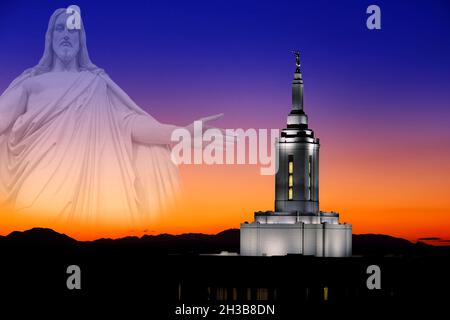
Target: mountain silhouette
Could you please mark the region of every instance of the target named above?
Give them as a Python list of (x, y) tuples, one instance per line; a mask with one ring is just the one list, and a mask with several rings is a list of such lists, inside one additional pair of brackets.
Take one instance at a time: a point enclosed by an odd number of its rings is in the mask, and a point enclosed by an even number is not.
[(51, 229), (45, 228), (34, 228), (29, 230), (21, 232), (22, 231), (14, 231), (5, 237), (1, 237), (0, 241), (5, 242), (16, 244), (47, 246), (55, 246), (74, 245), (78, 241), (64, 234), (59, 233)]
[[(125, 248), (144, 248), (150, 250), (154, 253), (164, 253), (173, 254), (177, 253), (190, 254), (212, 254), (224, 251), (233, 252), (239, 252), (240, 229), (228, 229), (216, 234), (188, 233), (177, 235), (166, 234), (152, 235), (145, 235), (141, 237), (131, 236), (115, 239), (103, 238), (91, 241), (78, 241), (68, 236), (46, 228), (34, 228), (26, 231), (15, 231), (6, 236), (0, 236), (0, 246), (5, 249), (16, 247), (51, 247), (94, 248), (114, 249)], [(354, 234), (353, 239), (353, 255), (393, 255), (416, 254), (443, 252), (450, 252), (450, 246), (442, 246), (438, 247), (421, 242), (413, 243), (404, 239), (382, 234)]]

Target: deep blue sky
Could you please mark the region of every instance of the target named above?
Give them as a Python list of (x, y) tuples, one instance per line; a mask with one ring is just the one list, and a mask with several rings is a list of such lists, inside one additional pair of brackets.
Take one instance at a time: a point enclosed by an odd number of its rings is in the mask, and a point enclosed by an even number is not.
[[(138, 103), (163, 120), (173, 117), (185, 121), (210, 113), (225, 112), (224, 123), (242, 126), (274, 127), (282, 125), (285, 117), (273, 120), (278, 111), (289, 107), (289, 87), (293, 70), (292, 49), (300, 48), (305, 84), (307, 109), (313, 115), (317, 112), (337, 120), (342, 112), (360, 118), (383, 119), (386, 111), (390, 117), (403, 117), (406, 112), (412, 112), (417, 116), (433, 102), (432, 111), (449, 115), (448, 105), (450, 85), (450, 5), (448, 1), (198, 1), (15, 1), (3, 0), (0, 5), (0, 90), (4, 89), (13, 78), (26, 68), (37, 63), (43, 49), (43, 40), (49, 16), (54, 9), (75, 3), (80, 6), (87, 31), (88, 45), (92, 60), (107, 71)], [(377, 3), (382, 9), (382, 31), (369, 31), (365, 26), (367, 5)]]

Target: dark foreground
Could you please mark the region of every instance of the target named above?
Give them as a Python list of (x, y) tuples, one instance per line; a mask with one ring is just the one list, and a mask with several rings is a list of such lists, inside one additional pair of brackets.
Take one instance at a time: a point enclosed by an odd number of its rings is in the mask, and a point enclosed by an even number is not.
[[(359, 314), (362, 318), (375, 313), (380, 315), (409, 314), (420, 311), (429, 312), (449, 305), (449, 280), (450, 264), (448, 248), (423, 247), (414, 249), (398, 248), (392, 243), (394, 254), (383, 254), (379, 250), (371, 250), (367, 255), (348, 258), (318, 258), (293, 255), (282, 257), (254, 257), (199, 255), (197, 249), (212, 250), (204, 243), (183, 239), (184, 246), (171, 246), (167, 243), (156, 246), (129, 239), (120, 242), (108, 241), (84, 244), (62, 236), (50, 240), (38, 234), (28, 238), (21, 235), (0, 239), (1, 262), (0, 267), (0, 292), (2, 309), (12, 307), (17, 319), (24, 312), (36, 315), (56, 315), (60, 319), (68, 318), (75, 313), (90, 319), (97, 314), (102, 319), (111, 314), (123, 314), (125, 319), (301, 319), (307, 314), (319, 315), (330, 314), (353, 317)], [(81, 270), (81, 289), (68, 290), (66, 282), (69, 276), (66, 268), (71, 265), (78, 265)], [(371, 265), (379, 266), (381, 271), (381, 289), (369, 290), (366, 283), (369, 276), (366, 269)], [(222, 248), (235, 248), (236, 242), (228, 234), (222, 242)], [(209, 308), (208, 314), (189, 315), (205, 307)]]

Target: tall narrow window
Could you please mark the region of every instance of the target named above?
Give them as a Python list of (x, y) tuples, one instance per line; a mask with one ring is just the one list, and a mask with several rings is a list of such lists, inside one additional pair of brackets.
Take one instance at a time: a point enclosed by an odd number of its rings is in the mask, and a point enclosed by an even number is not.
[(293, 178), (294, 168), (293, 155), (289, 155), (288, 158), (288, 200), (293, 200)]
[(308, 162), (308, 188), (309, 200), (312, 200), (312, 157), (310, 154)]

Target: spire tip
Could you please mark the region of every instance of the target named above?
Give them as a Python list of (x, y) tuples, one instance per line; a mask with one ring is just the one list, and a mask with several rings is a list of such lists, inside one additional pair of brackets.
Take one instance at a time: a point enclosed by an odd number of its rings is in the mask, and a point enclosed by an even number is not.
[(296, 60), (296, 73), (300, 73), (300, 53), (298, 49), (294, 51), (295, 56)]

